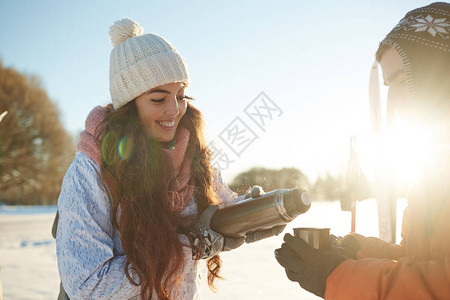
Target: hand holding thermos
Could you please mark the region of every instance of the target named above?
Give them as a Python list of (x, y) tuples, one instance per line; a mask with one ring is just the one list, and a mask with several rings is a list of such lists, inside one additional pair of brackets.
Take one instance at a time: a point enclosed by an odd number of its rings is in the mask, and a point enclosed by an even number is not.
[(280, 189), (265, 193), (260, 186), (254, 186), (247, 194), (244, 199), (232, 205), (218, 209), (216, 205), (212, 205), (205, 210), (200, 217), (197, 226), (198, 231), (193, 240), (193, 245), (197, 247), (200, 242), (199, 238), (202, 239), (200, 249), (201, 253), (194, 253), (194, 256), (202, 258), (208, 258), (222, 251), (230, 250), (238, 247), (244, 243), (252, 243), (273, 236), (280, 234), (284, 229), (286, 224), (302, 213), (306, 212), (309, 208), (311, 203), (307, 192), (298, 188), (292, 189)]

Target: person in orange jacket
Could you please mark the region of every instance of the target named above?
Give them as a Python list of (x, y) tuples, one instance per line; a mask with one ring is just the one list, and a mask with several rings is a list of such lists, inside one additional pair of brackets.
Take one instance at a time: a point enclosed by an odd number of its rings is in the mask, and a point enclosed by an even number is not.
[(275, 250), (275, 258), (285, 269), (288, 279), (299, 283), (301, 287), (325, 299), (450, 299), (450, 3), (432, 3), (432, 4), (408, 12), (379, 45), (376, 56), (383, 72), (384, 83), (389, 87), (388, 104), (395, 108), (400, 118), (422, 128), (428, 128), (430, 142), (427, 146), (432, 150), (432, 155), (424, 171), (423, 177), (409, 193), (408, 206), (404, 212), (402, 228), (402, 240), (399, 245), (388, 243), (376, 238), (353, 234), (337, 240), (342, 247), (335, 247), (327, 251), (314, 249), (298, 238), (286, 233), (282, 247)]

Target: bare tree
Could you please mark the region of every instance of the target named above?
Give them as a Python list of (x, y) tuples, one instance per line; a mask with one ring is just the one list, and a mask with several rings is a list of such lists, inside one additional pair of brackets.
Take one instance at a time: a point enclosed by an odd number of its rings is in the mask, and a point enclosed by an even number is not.
[(0, 201), (17, 204), (55, 203), (58, 195), (62, 179), (69, 163), (73, 159), (74, 147), (70, 136), (62, 126), (56, 105), (51, 101), (36, 76), (30, 77), (24, 75), (11, 68), (4, 68), (0, 61), (0, 112), (9, 111), (0, 124)]

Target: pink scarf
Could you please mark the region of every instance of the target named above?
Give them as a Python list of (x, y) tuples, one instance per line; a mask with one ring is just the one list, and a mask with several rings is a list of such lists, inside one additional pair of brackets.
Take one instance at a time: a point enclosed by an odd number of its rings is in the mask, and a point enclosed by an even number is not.
[[(169, 186), (169, 195), (174, 205), (174, 209), (181, 212), (190, 202), (194, 188), (194, 179), (191, 175), (191, 159), (185, 159), (185, 154), (189, 140), (190, 135), (188, 130), (184, 128), (178, 128), (175, 138), (175, 145), (174, 149), (164, 149), (164, 151), (170, 158), (176, 170), (176, 177)], [(100, 166), (103, 160), (101, 155), (100, 142), (103, 136), (96, 137), (95, 132), (98, 126), (106, 116), (107, 108), (99, 106), (96, 106), (89, 114), (85, 122), (85, 130), (80, 133), (80, 140), (77, 146), (77, 150), (84, 152)]]

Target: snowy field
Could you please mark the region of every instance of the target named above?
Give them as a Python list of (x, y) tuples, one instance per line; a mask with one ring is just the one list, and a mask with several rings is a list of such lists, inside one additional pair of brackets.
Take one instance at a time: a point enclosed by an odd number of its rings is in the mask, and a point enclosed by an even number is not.
[[(56, 210), (56, 206), (14, 207), (0, 205), (0, 274), (2, 282), (3, 300), (38, 299), (56, 299), (59, 288), (59, 278), (57, 269), (55, 243), (51, 235), (51, 227)], [(217, 280), (218, 293), (214, 293), (209, 290), (204, 278), (202, 290), (202, 299), (234, 299), (321, 299), (301, 289), (297, 283), (289, 282), (282, 268), (274, 258), (273, 251), (281, 245), (284, 233), (279, 236), (252, 244), (245, 245), (231, 252), (220, 254), (223, 260), (222, 275), (226, 280)], [(331, 227), (331, 233), (337, 235), (346, 235), (350, 230), (350, 212), (341, 212), (339, 201), (331, 202), (313, 202), (311, 209), (288, 225), (284, 232), (293, 232), (292, 227)], [(372, 199), (358, 203), (357, 212), (356, 232), (370, 236), (378, 236), (376, 203)], [(400, 224), (403, 209), (406, 203), (403, 199), (398, 201), (398, 219)]]

